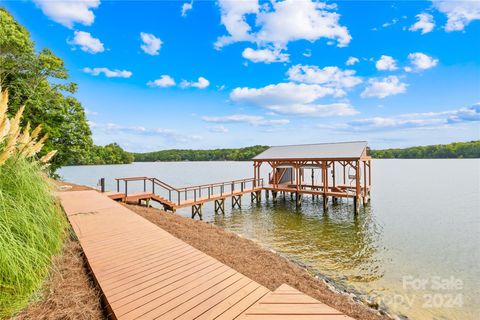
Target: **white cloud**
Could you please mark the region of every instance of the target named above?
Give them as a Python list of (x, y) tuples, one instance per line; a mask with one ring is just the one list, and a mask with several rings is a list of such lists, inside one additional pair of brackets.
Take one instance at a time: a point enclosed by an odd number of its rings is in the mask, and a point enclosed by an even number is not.
[(94, 116), (98, 115), (98, 112), (91, 110), (87, 108), (84, 108), (85, 114), (88, 115)]
[[(285, 49), (289, 42), (299, 40), (307, 40), (313, 42), (321, 38), (336, 40), (339, 47), (348, 45), (351, 39), (347, 28), (339, 24), (340, 15), (332, 10), (337, 6), (311, 0), (294, 0), (274, 1), (260, 6), (257, 0), (237, 1), (233, 0), (219, 0), (221, 15), (221, 22), (226, 28), (228, 35), (218, 37), (215, 47), (220, 48), (231, 43), (243, 41), (255, 42), (260, 45), (271, 45), (279, 49)], [(255, 16), (255, 19), (247, 20), (248, 15)], [(252, 20), (252, 25), (248, 24)]]
[(412, 65), (412, 67), (407, 67), (406, 66), (405, 71), (409, 72), (414, 71), (419, 71), (424, 70), (435, 67), (438, 63), (438, 59), (435, 59), (423, 53), (417, 52), (415, 53), (409, 53), (408, 57)]
[(69, 28), (73, 27), (76, 22), (85, 25), (90, 25), (94, 22), (95, 16), (92, 10), (96, 8), (100, 5), (100, 0), (85, 0), (63, 1), (41, 0), (33, 0), (36, 5), (42, 10), (42, 12), (52, 20)]
[(359, 62), (359, 59), (355, 57), (352, 56), (348, 58), (346, 62), (346, 65), (351, 66)]
[(83, 68), (83, 72), (90, 74), (94, 76), (97, 76), (103, 73), (106, 77), (111, 78), (129, 78), (131, 77), (133, 73), (131, 71), (114, 69), (115, 70), (111, 70), (109, 69), (104, 67), (98, 68), (91, 68), (85, 67), (87, 68)]
[(398, 18), (395, 18), (390, 21), (383, 24), (382, 25), (383, 28), (387, 28), (388, 27), (396, 24), (399, 20)]
[(152, 81), (150, 81), (146, 84), (151, 87), (162, 87), (162, 88), (174, 86), (176, 84), (174, 79), (168, 75), (162, 75), (160, 78)]
[(251, 48), (246, 48), (242, 53), (243, 57), (255, 63), (262, 62), (269, 64), (269, 63), (280, 62), (289, 62), (289, 55), (281, 52), (281, 50), (275, 49), (259, 49), (255, 50)]
[(147, 33), (141, 32), (140, 34), (143, 44), (141, 45), (141, 49), (146, 53), (150, 55), (158, 55), (161, 47), (163, 43), (159, 37), (158, 39), (155, 35)]
[(333, 103), (331, 104), (302, 104), (280, 105), (274, 105), (267, 107), (271, 110), (277, 113), (282, 114), (287, 114), (305, 116), (327, 117), (336, 116), (351, 116), (359, 113), (353, 107), (346, 103)]
[(287, 74), (290, 80), (298, 82), (314, 84), (322, 84), (327, 87), (336, 88), (335, 96), (341, 96), (345, 95), (344, 88), (351, 88), (356, 86), (362, 82), (361, 78), (356, 76), (354, 70), (342, 70), (335, 66), (329, 66), (322, 69), (317, 66), (301, 65), (296, 65), (289, 68)]
[(395, 58), (394, 60), (391, 56), (383, 55), (382, 55), (380, 59), (376, 62), (376, 66), (377, 70), (386, 71), (386, 70), (391, 71), (396, 70), (397, 68)]
[(210, 132), (217, 133), (225, 133), (229, 132), (228, 128), (222, 125), (217, 125), (219, 126), (213, 126), (207, 127)]
[(329, 126), (330, 129), (334, 129), (352, 131), (380, 131), (419, 128), (437, 127), (462, 123), (476, 122), (480, 122), (480, 102), (469, 107), (461, 108), (452, 110), (437, 112), (432, 112), (405, 114), (389, 117), (377, 117), (354, 120), (343, 124), (333, 125)]
[(231, 43), (241, 41), (250, 41), (254, 40), (254, 36), (250, 34), (251, 28), (246, 20), (246, 16), (250, 14), (254, 14), (258, 13), (260, 7), (257, 0), (248, 1), (223, 0), (219, 0), (218, 5), (219, 3), (221, 14), (221, 22), (225, 27), (229, 36), (222, 36), (218, 38), (215, 44), (215, 48), (220, 48)]
[(191, 10), (193, 7), (193, 2), (194, 1), (190, 2), (183, 3), (181, 13), (182, 17), (186, 17), (187, 16), (187, 12)]
[(366, 97), (373, 97), (384, 98), (388, 96), (394, 95), (406, 92), (407, 84), (401, 82), (397, 76), (389, 76), (382, 79), (376, 78), (368, 80), (368, 85), (365, 89), (361, 94), (361, 97), (365, 98)]
[(90, 33), (81, 31), (75, 31), (73, 40), (66, 42), (68, 43), (75, 46), (79, 46), (82, 51), (94, 54), (105, 51), (104, 50), (104, 44), (97, 38), (92, 37)]
[(303, 53), (301, 54), (306, 57), (311, 57), (312, 55), (312, 51), (309, 49), (308, 49)]
[(285, 125), (291, 122), (287, 119), (274, 119), (268, 120), (261, 116), (250, 115), (240, 114), (232, 114), (234, 115), (222, 116), (216, 116), (212, 117), (210, 116), (206, 116), (202, 117), (203, 121), (214, 123), (245, 123), (257, 126), (266, 126)]
[(191, 82), (186, 80), (182, 80), (180, 84), (180, 85), (182, 88), (195, 87), (201, 89), (207, 88), (210, 84), (209, 80), (203, 77), (199, 77), (197, 81), (195, 82)]
[(197, 135), (189, 135), (183, 134), (171, 129), (165, 128), (148, 128), (140, 126), (129, 126), (121, 125), (113, 123), (97, 123), (90, 121), (89, 122), (90, 127), (95, 131), (101, 131), (107, 134), (114, 135), (124, 134), (138, 136), (143, 136), (162, 137), (170, 141), (179, 142), (188, 142), (192, 140), (199, 140), (202, 138)]
[(314, 84), (298, 84), (289, 82), (289, 83), (272, 84), (259, 89), (246, 87), (240, 88), (235, 88), (230, 94), (231, 100), (237, 102), (250, 103), (261, 106), (285, 104), (303, 104), (310, 103), (318, 99), (326, 96), (335, 94), (335, 89), (324, 87)]
[(430, 14), (425, 13), (421, 13), (416, 15), (416, 18), (419, 20), (408, 29), (411, 31), (416, 31), (421, 30), (421, 34), (425, 34), (430, 32), (434, 29), (435, 25), (434, 19), (432, 15)]
[(444, 29), (448, 32), (455, 31), (462, 31), (472, 21), (480, 19), (480, 1), (476, 0), (468, 1), (435, 0), (434, 0), (432, 0), (433, 6), (438, 10), (443, 13), (447, 16), (447, 22)]
[(331, 116), (336, 115), (340, 116), (347, 115), (352, 115), (357, 113), (350, 105), (340, 103), (328, 105), (316, 104), (317, 100), (329, 95), (334, 95), (338, 92), (336, 89), (315, 84), (310, 84), (287, 82), (289, 83), (282, 83), (269, 85), (259, 89), (253, 88), (236, 88), (229, 94), (232, 101), (240, 103), (244, 103), (256, 105), (278, 113), (298, 115), (304, 116), (308, 115), (313, 116)]

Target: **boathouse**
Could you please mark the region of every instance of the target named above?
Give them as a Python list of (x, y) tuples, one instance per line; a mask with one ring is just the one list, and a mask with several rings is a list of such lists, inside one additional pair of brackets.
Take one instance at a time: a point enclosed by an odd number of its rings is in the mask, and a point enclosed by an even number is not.
[(272, 147), (253, 158), (254, 166), (254, 180), (260, 177), (260, 167), (265, 163), (271, 167), (271, 173), (269, 174), (268, 185), (264, 185), (263, 189), (267, 191), (267, 197), (269, 190), (275, 198), (279, 192), (289, 192), (296, 197), (297, 206), (301, 204), (302, 195), (307, 194), (322, 197), (325, 209), (330, 197), (334, 203), (339, 198), (353, 198), (355, 210), (357, 212), (360, 201), (367, 203), (370, 197), (371, 175), (371, 158), (368, 154), (368, 149), (366, 140), (356, 142), (330, 143), (281, 146)]

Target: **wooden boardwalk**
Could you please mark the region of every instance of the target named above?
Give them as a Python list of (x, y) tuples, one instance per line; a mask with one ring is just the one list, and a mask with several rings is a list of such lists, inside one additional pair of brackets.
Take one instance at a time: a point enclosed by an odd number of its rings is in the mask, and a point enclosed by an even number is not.
[(96, 281), (103, 293), (111, 318), (116, 319), (292, 319), (352, 319), (337, 311), (285, 285), (273, 292), (213, 258), (189, 245), (102, 194), (95, 191), (58, 192), (62, 205), (79, 240)]

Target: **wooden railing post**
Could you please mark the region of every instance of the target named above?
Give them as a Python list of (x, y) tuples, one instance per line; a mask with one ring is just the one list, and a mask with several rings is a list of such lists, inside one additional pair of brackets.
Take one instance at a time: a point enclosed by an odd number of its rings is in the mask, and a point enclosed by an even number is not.
[(127, 185), (128, 181), (127, 180), (123, 180), (125, 181), (125, 196), (127, 196)]
[(117, 179), (117, 191), (118, 193), (120, 189), (118, 188), (120, 188), (119, 183), (120, 185), (120, 180)]
[(104, 193), (105, 191), (105, 178), (100, 178), (100, 184), (101, 192)]

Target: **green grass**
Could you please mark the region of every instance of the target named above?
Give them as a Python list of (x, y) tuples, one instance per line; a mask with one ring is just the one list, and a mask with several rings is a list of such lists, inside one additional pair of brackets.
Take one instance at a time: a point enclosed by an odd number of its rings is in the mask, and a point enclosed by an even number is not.
[(8, 160), (0, 169), (0, 318), (6, 318), (25, 307), (34, 294), (39, 290), (49, 271), (52, 256), (60, 250), (66, 233), (66, 220), (54, 198), (52, 186), (37, 164), (24, 159), (13, 160), (15, 157)]

